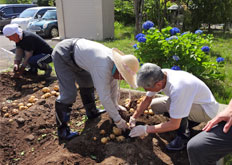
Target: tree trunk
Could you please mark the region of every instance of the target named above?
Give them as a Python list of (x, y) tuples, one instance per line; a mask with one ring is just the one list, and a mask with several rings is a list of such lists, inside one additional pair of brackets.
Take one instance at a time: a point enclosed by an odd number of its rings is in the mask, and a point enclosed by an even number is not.
[(135, 36), (139, 33), (143, 32), (142, 31), (142, 21), (143, 15), (142, 11), (143, 13), (144, 0), (134, 0), (134, 4), (135, 20)]

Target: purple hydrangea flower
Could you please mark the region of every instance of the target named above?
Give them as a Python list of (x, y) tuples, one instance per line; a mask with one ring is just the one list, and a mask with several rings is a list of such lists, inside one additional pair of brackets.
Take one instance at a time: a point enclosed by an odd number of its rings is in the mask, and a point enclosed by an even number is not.
[(174, 66), (170, 69), (175, 70), (181, 70), (179, 66)]
[(142, 26), (143, 28), (143, 29), (147, 30), (154, 26), (154, 23), (151, 21), (147, 21), (145, 22), (144, 22)]
[(180, 60), (179, 56), (175, 55), (171, 57), (176, 61)]
[(133, 48), (138, 49), (137, 44), (135, 44), (134, 43)]
[(224, 58), (223, 57), (219, 57), (215, 60), (219, 63), (219, 62), (223, 62), (224, 60)]
[(165, 39), (166, 41), (174, 39), (178, 39), (178, 37), (176, 36), (172, 36), (170, 37)]
[(201, 30), (197, 30), (196, 29), (195, 34), (202, 34), (204, 32)]
[(200, 49), (206, 53), (208, 53), (210, 50), (211, 49), (207, 46), (204, 46)]
[(180, 35), (182, 36), (186, 34), (188, 34), (188, 32), (185, 32)]
[(146, 42), (146, 38), (144, 37), (139, 37), (138, 40), (138, 42)]
[(180, 33), (180, 29), (176, 27), (173, 27), (170, 31), (171, 35), (176, 35), (174, 34)]
[(136, 35), (136, 40), (137, 40), (141, 37), (145, 37), (145, 34), (141, 33), (140, 33)]

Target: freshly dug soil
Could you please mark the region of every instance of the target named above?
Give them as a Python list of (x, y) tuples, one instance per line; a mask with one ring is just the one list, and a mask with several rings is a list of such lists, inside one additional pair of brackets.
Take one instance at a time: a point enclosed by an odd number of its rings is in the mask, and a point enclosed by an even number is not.
[[(161, 165), (165, 164), (188, 165), (188, 160), (186, 150), (175, 152), (169, 152), (165, 149), (165, 145), (175, 137), (175, 133), (173, 132), (158, 134), (151, 134), (143, 139), (139, 138), (131, 138), (128, 136), (129, 130), (122, 134), (126, 138), (121, 143), (114, 139), (109, 140), (106, 144), (101, 143), (101, 137), (109, 137), (114, 126), (113, 122), (106, 113), (95, 119), (91, 120), (87, 120), (79, 94), (78, 95), (75, 103), (72, 108), (70, 127), (74, 130), (81, 132), (81, 135), (69, 141), (59, 141), (57, 137), (55, 118), (55, 109), (54, 105), (56, 97), (52, 95), (48, 98), (44, 99), (40, 98), (43, 95), (42, 88), (47, 87), (52, 91), (58, 83), (55, 77), (44, 79), (41, 77), (30, 77), (17, 79), (13, 78), (13, 74), (10, 72), (0, 74), (0, 107), (1, 111), (0, 122), (0, 164), (42, 165), (53, 164), (71, 165), (88, 164), (106, 164), (119, 165), (127, 164), (150, 165)], [(155, 124), (168, 120), (164, 116), (160, 115), (143, 114), (139, 119), (138, 124)], [(136, 108), (137, 100), (144, 94), (137, 92), (131, 92), (132, 96), (132, 103), (127, 112), (120, 113), (129, 122), (129, 118), (133, 113), (129, 111), (131, 107)], [(27, 109), (17, 111), (12, 109), (18, 109), (18, 103), (28, 104), (28, 99), (33, 95), (38, 99), (32, 106)], [(129, 96), (127, 91), (121, 90), (120, 104), (124, 106), (125, 100)], [(100, 134), (100, 130), (106, 130), (104, 135)], [(98, 107), (101, 105), (96, 95)], [(96, 140), (93, 139), (95, 136)]]

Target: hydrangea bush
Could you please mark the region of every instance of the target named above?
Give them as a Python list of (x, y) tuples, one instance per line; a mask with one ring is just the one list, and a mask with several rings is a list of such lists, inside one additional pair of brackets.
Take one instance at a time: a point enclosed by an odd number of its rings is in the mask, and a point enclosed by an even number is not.
[(188, 32), (181, 33), (180, 29), (176, 27), (166, 27), (160, 31), (154, 27), (154, 23), (149, 22), (145, 22), (143, 25), (144, 29), (143, 33), (137, 34), (136, 38), (138, 42), (134, 45), (135, 53), (142, 63), (149, 62), (154, 63), (158, 65), (162, 68), (170, 68), (174, 70), (184, 70), (189, 72), (193, 74), (202, 79), (218, 80), (222, 80), (225, 74), (220, 72), (224, 66), (224, 60), (220, 57), (216, 60), (212, 61), (210, 54), (210, 49), (213, 38), (213, 35), (208, 35), (204, 34), (202, 30), (198, 30), (194, 33)]

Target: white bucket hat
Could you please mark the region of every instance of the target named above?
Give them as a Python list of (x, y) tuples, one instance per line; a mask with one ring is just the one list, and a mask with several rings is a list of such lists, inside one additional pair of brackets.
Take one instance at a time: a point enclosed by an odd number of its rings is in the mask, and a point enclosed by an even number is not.
[(4, 25), (3, 32), (4, 36), (8, 36), (7, 37), (11, 36), (16, 33), (21, 37), (22, 35), (22, 29), (17, 25), (19, 24), (9, 24), (5, 26)]
[(132, 88), (137, 88), (136, 79), (136, 74), (139, 69), (139, 63), (137, 59), (134, 55), (124, 55), (124, 53), (123, 53), (116, 48), (113, 48), (112, 51), (112, 59), (114, 62), (119, 72), (122, 76)]

